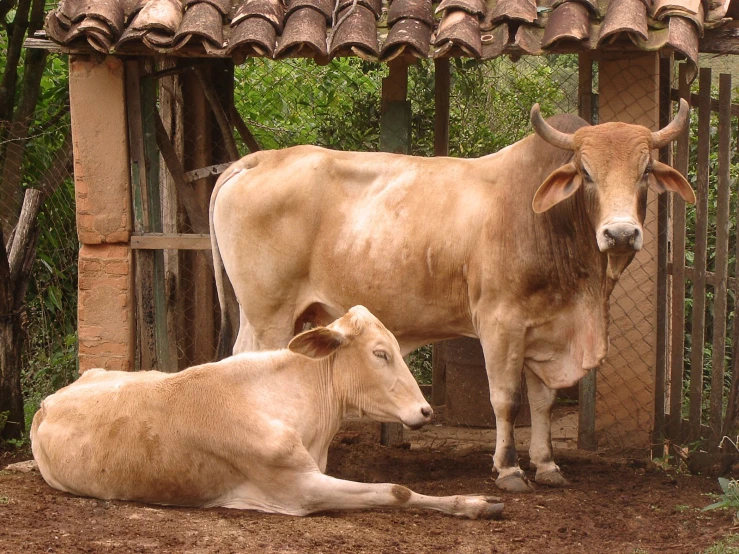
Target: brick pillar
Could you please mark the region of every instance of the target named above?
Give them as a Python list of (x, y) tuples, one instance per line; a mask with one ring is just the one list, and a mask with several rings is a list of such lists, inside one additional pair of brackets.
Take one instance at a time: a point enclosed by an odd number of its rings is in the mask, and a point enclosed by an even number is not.
[[(644, 230), (644, 246), (622, 276), (611, 297), (610, 351), (597, 379), (596, 428), (599, 446), (645, 447), (649, 445), (654, 413), (654, 384), (656, 360), (656, 293), (657, 271), (657, 195), (650, 191)], [(654, 130), (658, 129), (659, 115), (659, 60), (656, 52), (631, 56), (627, 59), (604, 59), (599, 64), (599, 123), (618, 121), (643, 125)]]
[(109, 56), (99, 63), (85, 57), (75, 56), (70, 59), (69, 77), (78, 237), (81, 244), (79, 260), (78, 306), (79, 372), (95, 367), (128, 370), (133, 369), (134, 346), (133, 289), (132, 257), (129, 243), (131, 231), (129, 164), (126, 116), (124, 71), (122, 61)]

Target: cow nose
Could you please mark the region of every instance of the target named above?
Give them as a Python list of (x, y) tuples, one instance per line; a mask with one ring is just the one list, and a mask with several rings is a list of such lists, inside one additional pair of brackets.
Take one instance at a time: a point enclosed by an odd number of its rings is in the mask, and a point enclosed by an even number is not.
[(640, 250), (642, 245), (641, 230), (636, 226), (632, 224), (616, 224), (608, 226), (603, 229), (603, 243), (601, 249), (602, 251), (611, 250)]
[(421, 412), (423, 416), (427, 419), (431, 418), (433, 414), (433, 409), (429, 406), (428, 405), (421, 408)]

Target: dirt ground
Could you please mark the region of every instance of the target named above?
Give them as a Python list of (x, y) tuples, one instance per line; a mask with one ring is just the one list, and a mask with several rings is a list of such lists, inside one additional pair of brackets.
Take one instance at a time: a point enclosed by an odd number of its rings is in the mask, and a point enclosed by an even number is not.
[[(534, 493), (523, 495), (500, 493), (495, 489), (490, 452), (443, 447), (384, 448), (368, 435), (345, 431), (337, 436), (330, 452), (328, 473), (337, 477), (368, 482), (397, 482), (426, 494), (488, 493), (500, 495), (506, 504), (503, 521), (471, 521), (423, 511), (370, 511), (330, 513), (301, 518), (223, 509), (179, 509), (74, 497), (47, 487), (38, 473), (0, 472), (0, 553), (103, 553), (107, 552), (206, 553), (276, 552), (287, 553), (394, 553), (398, 552), (487, 553), (574, 553), (699, 552), (731, 533), (732, 517), (727, 511), (699, 512), (713, 500), (706, 493), (718, 492), (716, 478), (667, 473), (642, 460), (610, 457), (567, 450), (558, 453), (558, 461), (572, 485), (566, 489), (538, 488)], [(26, 454), (0, 457), (0, 471), (6, 464), (31, 457)]]

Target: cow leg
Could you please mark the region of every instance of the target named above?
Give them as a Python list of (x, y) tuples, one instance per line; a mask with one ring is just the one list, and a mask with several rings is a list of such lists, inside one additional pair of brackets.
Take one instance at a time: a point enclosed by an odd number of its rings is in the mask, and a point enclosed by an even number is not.
[(243, 309), (239, 306), (240, 315), (239, 322), (240, 320), (239, 330), (233, 350), (233, 354), (256, 351), (259, 350), (255, 335), (253, 329), (246, 316)]
[(514, 435), (514, 422), (519, 411), (521, 403), (521, 376), (523, 364), (523, 336), (517, 337), (497, 331), (492, 337), (484, 336), (481, 340), (485, 358), (490, 390), (490, 397), (496, 420), (496, 442), (493, 460), (495, 470), (499, 473), (495, 483), (500, 489), (512, 492), (526, 492), (531, 490), (524, 472), (519, 467)]
[(277, 501), (285, 504), (285, 513), (304, 515), (321, 511), (381, 508), (411, 508), (436, 510), (451, 515), (473, 519), (497, 519), (502, 516), (503, 506), (497, 497), (474, 495), (461, 495), (438, 497), (418, 494), (403, 486), (392, 484), (370, 484), (342, 480), (325, 475), (317, 471), (298, 474), (288, 470), (284, 476), (284, 487), (277, 487), (291, 496), (282, 498)]
[(240, 312), (240, 325), (239, 332), (234, 349), (234, 354), (252, 351), (268, 351), (286, 348), (294, 334), (293, 310), (288, 307), (262, 309), (257, 312), (249, 306), (249, 312), (264, 313), (268, 314), (267, 319), (254, 317), (253, 322), (259, 322), (255, 326), (242, 308)]
[(551, 416), (556, 396), (556, 391), (546, 386), (533, 371), (525, 367), (525, 371), (529, 402), (531, 410), (531, 429), (530, 456), (531, 464), (536, 467), (535, 482), (552, 486), (563, 486), (568, 483), (562, 475), (558, 466), (554, 463), (551, 439)]

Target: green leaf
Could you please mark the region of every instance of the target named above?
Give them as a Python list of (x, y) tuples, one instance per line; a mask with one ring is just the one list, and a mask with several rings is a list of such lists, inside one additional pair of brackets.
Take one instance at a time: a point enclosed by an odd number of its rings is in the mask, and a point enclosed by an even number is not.
[(717, 509), (728, 507), (730, 504), (729, 500), (724, 499), (705, 507), (701, 509), (702, 512)]
[(737, 482), (734, 480), (727, 479), (719, 476), (718, 481), (721, 488), (724, 493), (728, 493), (737, 486)]

